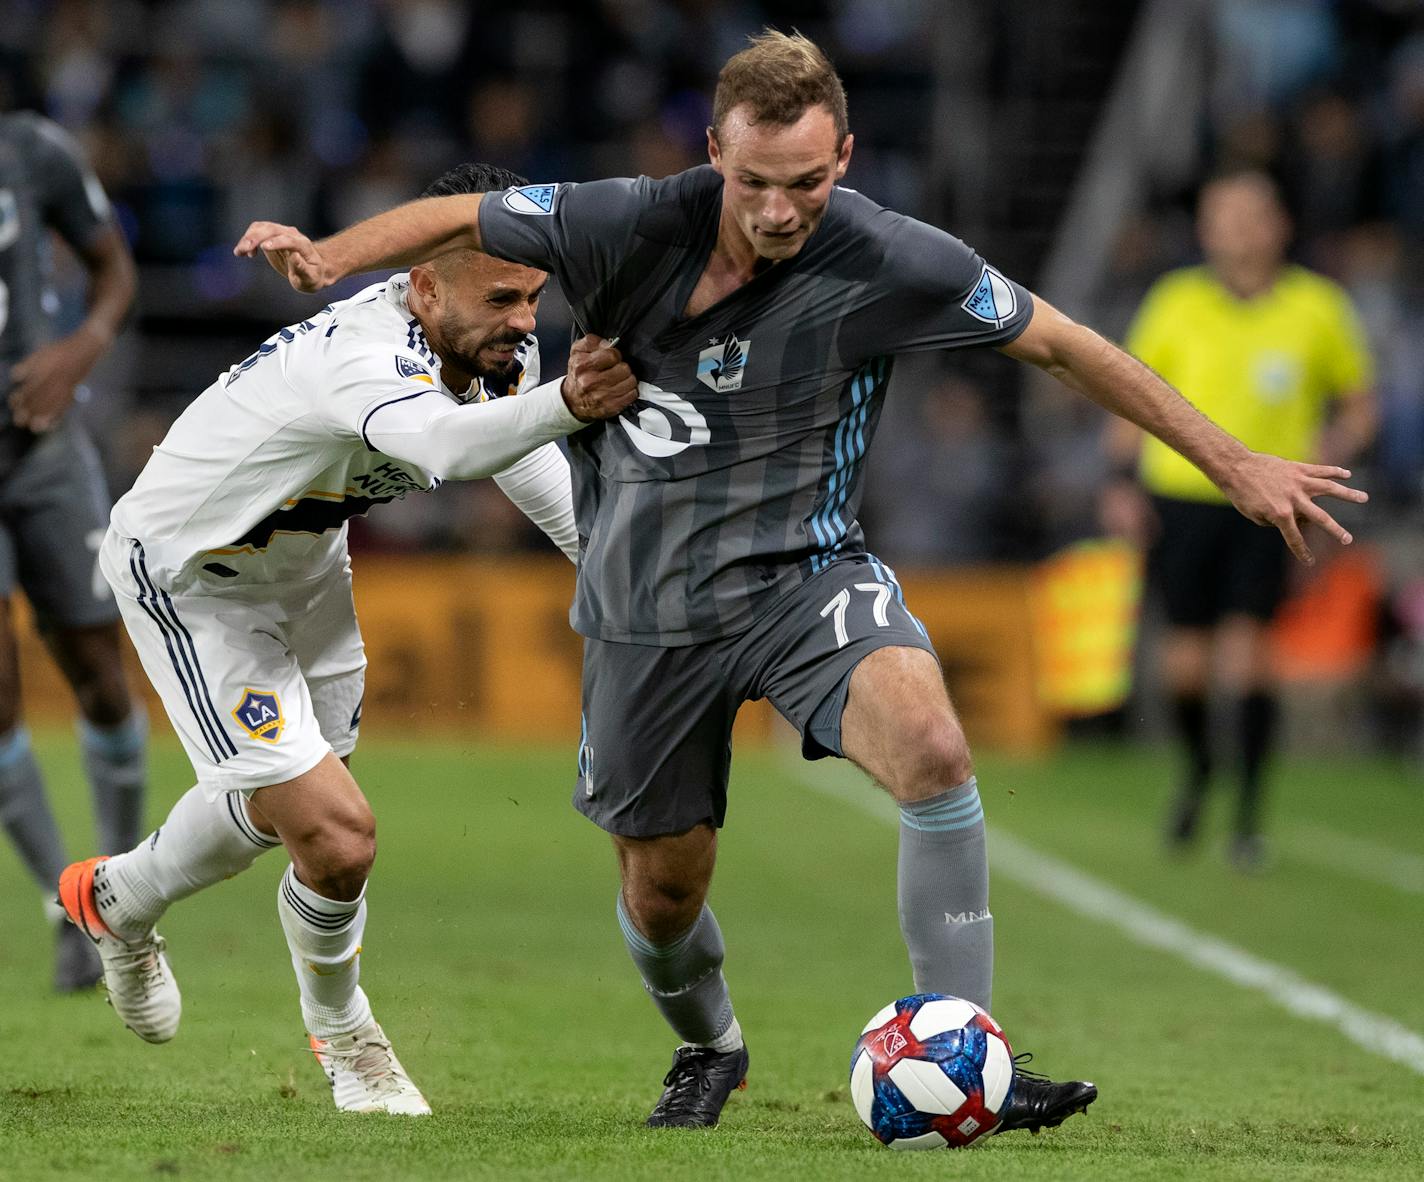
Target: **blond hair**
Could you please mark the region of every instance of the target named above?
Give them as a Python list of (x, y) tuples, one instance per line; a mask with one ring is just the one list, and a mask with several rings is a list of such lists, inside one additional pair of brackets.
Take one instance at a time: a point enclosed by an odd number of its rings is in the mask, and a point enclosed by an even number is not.
[(714, 98), (713, 129), (716, 133), (731, 110), (743, 104), (750, 106), (752, 122), (788, 126), (798, 121), (808, 108), (823, 104), (833, 117), (839, 144), (848, 132), (847, 105), (843, 86), (828, 58), (815, 43), (798, 33), (785, 34), (769, 29), (749, 39), (749, 47), (729, 59), (720, 72)]

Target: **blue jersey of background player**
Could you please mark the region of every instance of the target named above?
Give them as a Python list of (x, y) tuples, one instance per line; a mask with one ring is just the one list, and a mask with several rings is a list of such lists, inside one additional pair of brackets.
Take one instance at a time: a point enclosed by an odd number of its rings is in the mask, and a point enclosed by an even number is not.
[[(137, 840), (142, 819), (145, 731), (142, 712), (133, 706), (122, 674), (117, 609), (96, 568), (97, 547), (108, 522), (109, 496), (95, 449), (69, 411), (78, 385), (109, 346), (134, 296), (134, 266), (101, 187), (72, 138), (46, 118), (25, 112), (0, 115), (0, 818), (19, 855), (47, 896), (68, 861), (20, 715), (19, 678), (9, 600), (18, 585), (30, 601), (43, 637), (78, 699), (85, 766), (93, 791), (99, 843), (106, 852), (127, 849)], [(51, 231), (57, 231), (82, 262), (89, 278), (87, 316), (73, 332), (59, 338), (47, 284)], [(92, 985), (102, 973), (93, 948), (77, 929), (59, 923), (55, 987), (66, 990)]]
[[(237, 251), (259, 250), (301, 290), (316, 290), (358, 269), (398, 265), (438, 247), (468, 246), (554, 271), (585, 329), (619, 337), (643, 396), (622, 418), (571, 440), (582, 551), (573, 623), (585, 635), (584, 732), (576, 805), (613, 835), (622, 875), (619, 923), (649, 993), (682, 1040), (650, 1125), (713, 1125), (749, 1062), (722, 973), (723, 939), (706, 901), (724, 807), (730, 725), (739, 701), (765, 695), (800, 729), (806, 754), (849, 757), (889, 790), (900, 805), (899, 912), (918, 990), (957, 994), (987, 1007), (993, 959), (983, 818), (969, 752), (933, 653), (884, 567), (865, 551), (854, 517), (859, 472), (892, 352), (986, 344), (1046, 369), (1097, 402), (1159, 436), (1207, 472), (1251, 520), (1276, 525), (1303, 558), (1299, 521), (1310, 520), (1349, 540), (1313, 496), (1365, 497), (1333, 482), (1347, 472), (1255, 454), (1208, 421), (1145, 367), (1004, 278), (952, 237), (837, 188), (852, 153), (843, 89), (823, 54), (805, 38), (766, 33), (722, 69), (708, 139), (711, 167), (666, 179), (530, 186), (480, 199), (444, 198), (400, 208), (316, 245), (291, 229), (254, 222)], [(1096, 1097), (1091, 1083), (1057, 1083), (1020, 1071), (1002, 1113), (1000, 1131), (1055, 1126)]]

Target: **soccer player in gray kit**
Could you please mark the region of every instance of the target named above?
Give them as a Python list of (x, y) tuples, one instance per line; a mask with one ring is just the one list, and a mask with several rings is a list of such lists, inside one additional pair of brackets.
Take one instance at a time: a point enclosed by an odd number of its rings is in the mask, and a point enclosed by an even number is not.
[[(1163, 438), (1209, 473), (1248, 518), (1277, 526), (1303, 559), (1300, 520), (1349, 538), (1312, 497), (1366, 498), (1334, 481), (1349, 473), (1249, 452), (1139, 363), (1010, 281), (954, 237), (839, 186), (853, 153), (841, 83), (821, 51), (807, 39), (767, 31), (721, 70), (708, 137), (710, 164), (671, 177), (523, 186), (505, 193), (414, 202), (315, 244), (292, 228), (255, 222), (235, 249), (242, 255), (261, 250), (298, 290), (315, 291), (349, 274), (464, 245), (555, 273), (581, 327), (614, 339), (639, 380), (640, 399), (619, 416), (570, 437), (580, 556), (572, 625), (586, 637), (577, 808), (612, 835), (622, 874), (617, 920), (649, 994), (682, 1041), (649, 1125), (715, 1125), (729, 1093), (745, 1080), (748, 1056), (722, 973), (723, 939), (706, 901), (724, 812), (732, 720), (741, 701), (766, 697), (800, 730), (806, 757), (848, 757), (886, 788), (900, 805), (899, 913), (917, 990), (954, 994), (989, 1008), (993, 949), (983, 815), (968, 748), (930, 644), (889, 569), (866, 549), (856, 518), (865, 458), (896, 353), (987, 345), (1046, 369), (1086, 396)], [(1097, 1097), (1092, 1083), (1052, 1081), (1019, 1068), (999, 1130), (1054, 1127)]]
[[(134, 297), (134, 266), (103, 189), (71, 137), (51, 121), (28, 111), (0, 115), (0, 821), (24, 864), (48, 898), (68, 858), (20, 712), (18, 662), (9, 601), (18, 584), (30, 601), (42, 636), (78, 700), (84, 769), (91, 784), (99, 847), (110, 853), (131, 847), (140, 835), (146, 773), (146, 718), (127, 688), (121, 664), (117, 606), (95, 563), (110, 509), (106, 480), (93, 444), (69, 411), (78, 385), (111, 343)], [(89, 278), (88, 313), (72, 333), (56, 339), (56, 314), (47, 266), (52, 230), (75, 251)], [(62, 992), (94, 985), (103, 972), (92, 945), (52, 907), (58, 940), (54, 984)]]

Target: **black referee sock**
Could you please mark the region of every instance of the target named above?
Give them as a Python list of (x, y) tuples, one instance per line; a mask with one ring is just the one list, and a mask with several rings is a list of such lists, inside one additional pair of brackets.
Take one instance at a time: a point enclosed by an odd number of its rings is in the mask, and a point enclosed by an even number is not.
[(1211, 757), (1208, 740), (1208, 712), (1206, 698), (1201, 693), (1174, 695), (1172, 701), (1173, 716), (1177, 731), (1186, 746), (1188, 763), (1183, 791), (1198, 799), (1205, 793), (1211, 770)]
[(1258, 691), (1246, 695), (1239, 701), (1237, 713), (1239, 726), (1240, 788), (1236, 830), (1239, 836), (1255, 836), (1259, 827), (1259, 816), (1263, 795), (1263, 781), (1266, 764), (1273, 750), (1279, 711), (1275, 694)]

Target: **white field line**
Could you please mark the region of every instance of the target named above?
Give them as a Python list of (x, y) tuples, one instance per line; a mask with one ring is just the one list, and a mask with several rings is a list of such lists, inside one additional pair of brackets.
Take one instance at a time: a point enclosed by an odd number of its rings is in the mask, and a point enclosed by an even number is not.
[[(1295, 1016), (1333, 1025), (1354, 1044), (1424, 1075), (1424, 1037), (1387, 1016), (1371, 1012), (1279, 965), (1205, 932), (1201, 932), (997, 828), (989, 828), (992, 874), (1008, 879), (1083, 916), (1104, 923), (1139, 944), (1170, 953), (1203, 970), (1260, 993)], [(798, 761), (786, 760), (787, 767), (803, 786), (854, 806), (888, 823), (898, 825), (897, 811), (889, 798), (877, 791), (849, 765), (830, 767), (823, 763), (813, 772)]]
[(1345, 875), (1410, 894), (1424, 895), (1424, 857), (1392, 849), (1367, 840), (1339, 833), (1330, 829), (1313, 825), (1295, 824), (1286, 830), (1285, 850), (1295, 859)]

